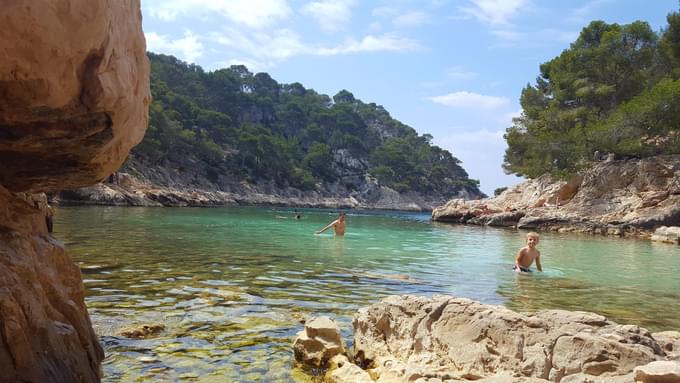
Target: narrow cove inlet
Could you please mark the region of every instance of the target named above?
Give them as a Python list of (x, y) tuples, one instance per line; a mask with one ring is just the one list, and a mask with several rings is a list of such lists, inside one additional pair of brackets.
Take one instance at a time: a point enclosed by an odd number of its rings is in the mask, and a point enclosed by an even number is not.
[[(349, 211), (346, 236), (313, 233), (335, 218), (337, 212), (325, 210), (303, 210), (244, 207), (203, 209), (78, 207), (58, 209), (54, 236), (64, 243), (82, 270), (89, 314), (106, 353), (103, 381), (230, 381), (303, 382), (310, 378), (293, 368), (292, 340), (303, 327), (302, 321), (312, 316), (327, 315), (337, 320), (346, 341), (351, 341), (351, 316), (360, 308), (389, 295), (406, 294), (429, 296), (440, 294), (469, 298), (488, 304), (502, 305), (516, 311), (555, 309), (593, 311), (621, 324), (637, 324), (653, 331), (680, 329), (680, 255), (677, 246), (627, 239), (541, 233), (540, 249), (545, 273), (522, 276), (510, 271), (517, 250), (524, 244), (525, 231), (432, 223), (428, 214), (376, 211)], [(145, 339), (122, 335), (129, 329), (146, 325), (163, 329)]]

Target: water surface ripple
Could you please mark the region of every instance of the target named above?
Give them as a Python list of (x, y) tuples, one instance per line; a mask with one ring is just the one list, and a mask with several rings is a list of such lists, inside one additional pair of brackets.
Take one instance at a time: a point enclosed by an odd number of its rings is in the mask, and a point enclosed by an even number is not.
[[(509, 272), (517, 250), (524, 242), (524, 231), (431, 223), (427, 214), (389, 212), (349, 212), (347, 236), (336, 238), (332, 234), (314, 235), (315, 231), (335, 218), (332, 211), (300, 210), (301, 220), (292, 209), (246, 208), (223, 208), (203, 209), (80, 207), (58, 209), (54, 235), (65, 243), (83, 272), (88, 310), (106, 351), (104, 382), (184, 381), (217, 382), (306, 382), (308, 378), (292, 368), (292, 339), (303, 327), (300, 322), (310, 315), (330, 315), (339, 322), (346, 340), (351, 338), (351, 317), (357, 309), (390, 294), (415, 294), (429, 296), (438, 293), (466, 297), (524, 312), (550, 308), (595, 311), (621, 323), (640, 324), (652, 330), (680, 329), (680, 250), (674, 246), (641, 241), (543, 233), (539, 244), (546, 273), (526, 276)], [(127, 326), (159, 322), (167, 328), (157, 337), (146, 339), (127, 339), (119, 334)]]

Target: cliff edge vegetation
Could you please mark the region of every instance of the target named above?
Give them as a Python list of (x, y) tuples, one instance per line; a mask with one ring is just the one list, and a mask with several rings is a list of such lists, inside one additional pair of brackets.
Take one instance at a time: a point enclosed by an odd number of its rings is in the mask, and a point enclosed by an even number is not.
[(661, 155), (680, 154), (680, 37), (680, 13), (674, 12), (667, 16), (668, 25), (658, 33), (654, 32), (647, 22), (639, 21), (624, 25), (593, 21), (581, 31), (579, 37), (557, 57), (540, 65), (540, 73), (534, 85), (528, 84), (521, 92), (520, 103), (523, 111), (504, 135), (508, 145), (503, 166), (507, 172), (531, 178), (535, 178), (547, 173), (561, 177), (573, 175), (610, 154), (618, 158), (628, 157), (643, 158)]
[(154, 185), (184, 190), (220, 191), (246, 195), (252, 193), (284, 195), (276, 200), (285, 203), (286, 197), (312, 195), (331, 197), (356, 196), (360, 206), (373, 207), (379, 199), (385, 201), (385, 193), (414, 194), (432, 203), (418, 203), (423, 208), (434, 206), (454, 197), (473, 198), (482, 195), (478, 188), (479, 182), (468, 178), (458, 159), (449, 152), (431, 143), (432, 135), (420, 135), (412, 128), (395, 119), (379, 104), (362, 102), (345, 89), (331, 97), (317, 92), (298, 83), (280, 84), (265, 73), (251, 73), (245, 66), (237, 65), (209, 72), (196, 65), (187, 64), (171, 56), (148, 53), (151, 64), (151, 85), (153, 100), (151, 104), (149, 128), (143, 141), (134, 151), (122, 170)]

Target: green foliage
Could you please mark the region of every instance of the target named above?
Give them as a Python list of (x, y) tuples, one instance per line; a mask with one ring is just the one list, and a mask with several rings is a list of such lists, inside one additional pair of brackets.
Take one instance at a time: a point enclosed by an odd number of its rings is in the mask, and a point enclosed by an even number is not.
[(331, 167), (332, 161), (331, 149), (328, 145), (316, 142), (309, 149), (309, 151), (302, 161), (303, 167), (309, 170), (313, 176), (317, 177), (324, 180), (329, 181), (333, 180), (335, 175)]
[(558, 176), (567, 176), (586, 166), (593, 160), (595, 152), (610, 152), (622, 155), (645, 156), (677, 152), (672, 143), (677, 141), (678, 120), (677, 115), (680, 90), (672, 78), (677, 78), (680, 53), (680, 14), (674, 12), (668, 16), (669, 26), (660, 36), (653, 32), (646, 22), (637, 21), (627, 25), (611, 24), (595, 20), (582, 30), (577, 40), (557, 57), (540, 66), (540, 74), (535, 85), (526, 85), (519, 100), (524, 112), (505, 133), (507, 144), (503, 167), (507, 172), (533, 178), (548, 173)]
[(494, 196), (498, 196), (508, 189), (507, 187), (499, 187), (501, 188), (496, 188), (494, 191)]
[(392, 118), (381, 105), (363, 103), (346, 90), (342, 90), (332, 98), (298, 84), (279, 84), (266, 73), (253, 74), (242, 64), (207, 73), (197, 66), (184, 63), (171, 56), (149, 53), (151, 65), (151, 86), (153, 98), (150, 109), (150, 122), (146, 137), (134, 150), (135, 159), (148, 162), (155, 166), (166, 166), (202, 173), (210, 180), (217, 183), (222, 179), (273, 182), (282, 187), (289, 186), (304, 190), (314, 190), (319, 182), (343, 182), (346, 176), (348, 180), (345, 186), (350, 187), (358, 172), (372, 172), (383, 184), (401, 191), (415, 190), (453, 195), (463, 187), (478, 193), (476, 181), (470, 180), (457, 159), (448, 152), (430, 144), (432, 135), (419, 136), (413, 129)]

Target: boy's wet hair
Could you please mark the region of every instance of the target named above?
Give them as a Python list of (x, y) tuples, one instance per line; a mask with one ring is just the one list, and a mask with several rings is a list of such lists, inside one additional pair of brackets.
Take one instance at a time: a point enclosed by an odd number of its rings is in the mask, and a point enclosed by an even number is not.
[(528, 238), (532, 237), (538, 239), (539, 239), (539, 234), (535, 232), (530, 232), (525, 236)]

